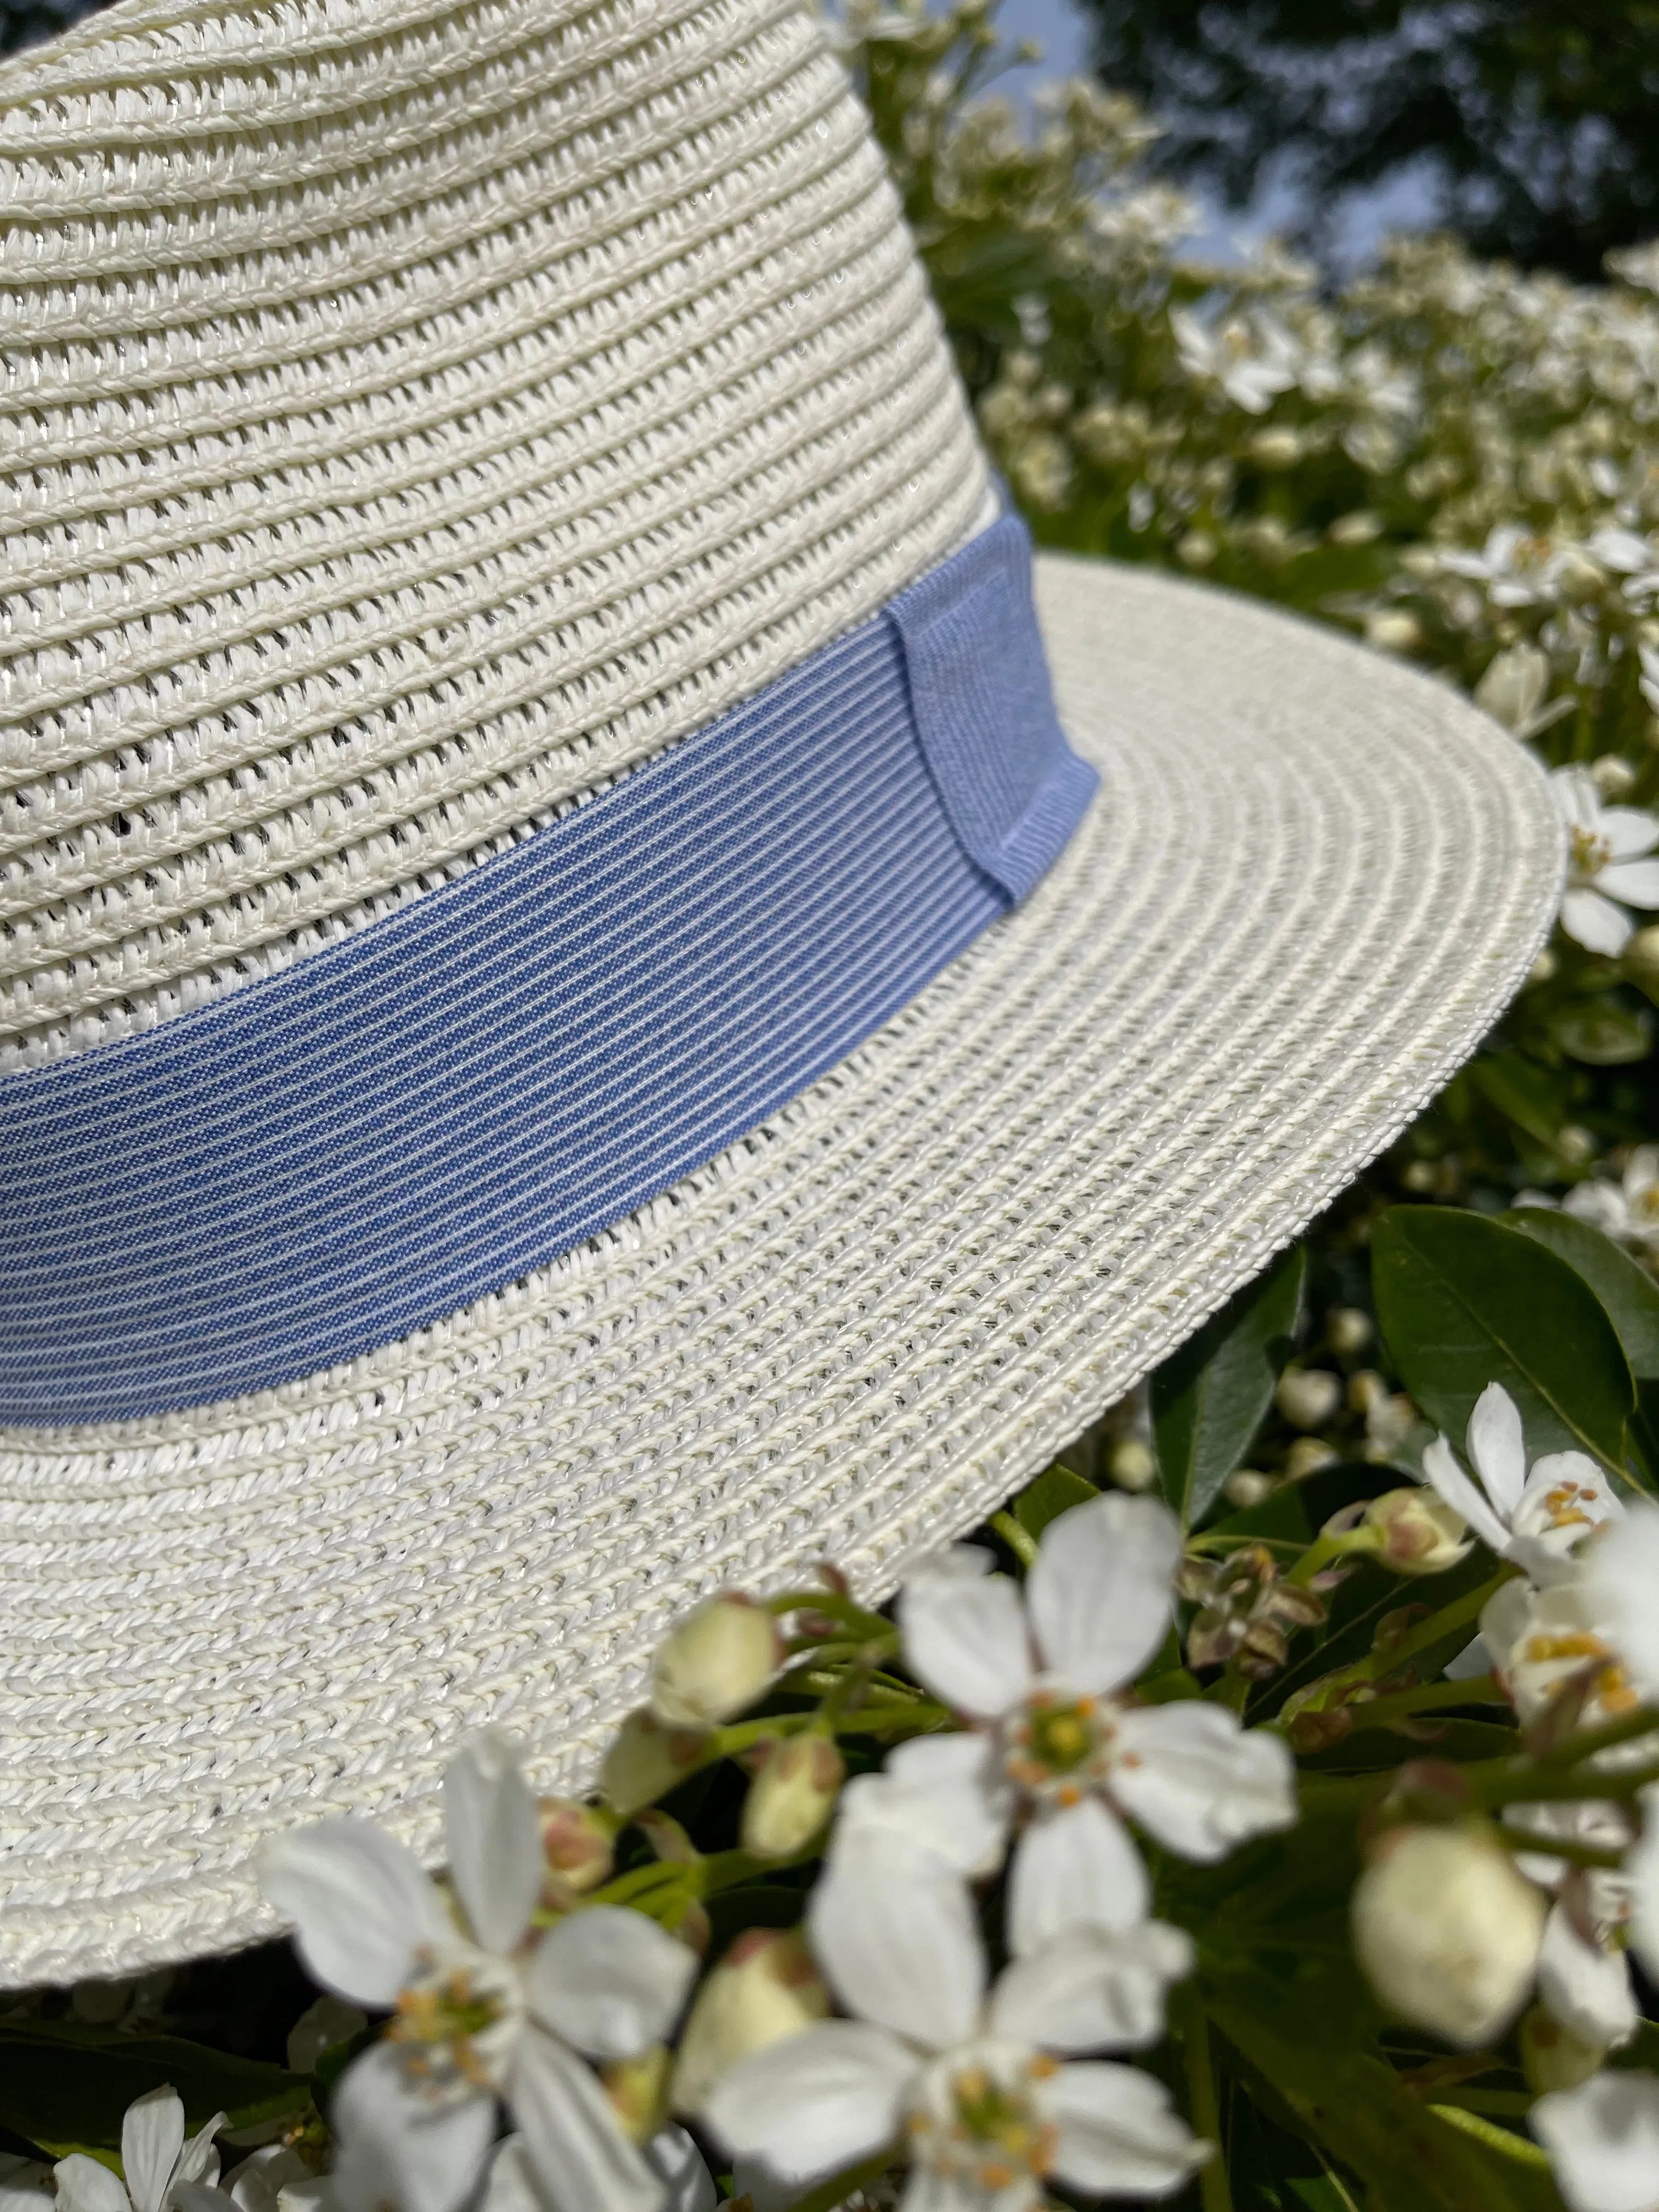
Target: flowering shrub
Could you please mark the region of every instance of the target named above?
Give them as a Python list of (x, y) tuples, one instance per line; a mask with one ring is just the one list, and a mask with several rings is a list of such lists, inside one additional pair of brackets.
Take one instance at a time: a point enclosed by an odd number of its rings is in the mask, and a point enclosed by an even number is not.
[(718, 1592), (670, 1632), (586, 1802), (540, 1796), (505, 1737), (462, 1744), (444, 1784), (447, 1868), (435, 1878), (370, 1823), (333, 1816), (274, 1842), (262, 1878), (296, 1942), (131, 1983), (33, 1993), (0, 2008), (0, 2212), (698, 2212), (746, 2197), (757, 2212), (1019, 2212), (1100, 2201), (1306, 2212), (1652, 2212), (1658, 2206), (1659, 1686), (1659, 1118), (1651, 1009), (1659, 985), (1659, 259), (1635, 252), (1597, 289), (1528, 277), (1416, 240), (1335, 297), (1274, 249), (1224, 271), (1180, 258), (1192, 211), (1138, 173), (1152, 126), (1094, 87), (1052, 87), (1033, 131), (982, 88), (998, 48), (985, 6), (931, 20), (909, 9), (851, 13), (843, 28), (991, 447), (1043, 540), (1201, 574), (1338, 623), (1461, 684), (1553, 769), (1573, 863), (1557, 935), (1514, 1010), (1441, 1100), (1326, 1219), (965, 1545), (920, 1565), (879, 1610), (827, 1565), (803, 1588)]

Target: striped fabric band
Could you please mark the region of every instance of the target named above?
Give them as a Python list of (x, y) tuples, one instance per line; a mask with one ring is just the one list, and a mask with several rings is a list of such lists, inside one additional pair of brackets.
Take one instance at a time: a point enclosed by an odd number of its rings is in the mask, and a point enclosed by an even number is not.
[(1097, 779), (1067, 747), (1055, 717), (1031, 601), (1029, 540), (1006, 517), (866, 623), (709, 726), (490, 862), (291, 968), (146, 1033), (0, 1081), (0, 1420), (33, 1425), (136, 1416), (224, 1399), (318, 1371), (459, 1310), (568, 1250), (702, 1165), (845, 1057), (1039, 878), (1080, 819)]

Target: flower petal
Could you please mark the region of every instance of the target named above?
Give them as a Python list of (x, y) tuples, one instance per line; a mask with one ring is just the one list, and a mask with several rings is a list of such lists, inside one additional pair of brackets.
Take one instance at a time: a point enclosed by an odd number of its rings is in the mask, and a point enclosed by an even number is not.
[(1500, 1383), (1491, 1382), (1480, 1392), (1471, 1413), (1467, 1430), (1468, 1456), (1483, 1482), (1487, 1497), (1505, 1524), (1510, 1522), (1526, 1482), (1527, 1467), (1522, 1424), (1519, 1410)]
[(918, 2162), (911, 2166), (896, 2212), (1039, 2212), (1045, 2197), (1041, 2184), (1030, 2174), (1018, 2174), (991, 2193), (980, 2185), (970, 2172), (944, 2171), (932, 2165)]
[(396, 2047), (381, 2043), (365, 2053), (344, 2074), (336, 2092), (331, 2118), (339, 2144), (333, 2179), (336, 2193), (346, 2212), (376, 2212), (390, 2200), (403, 2212), (453, 2212), (473, 2191), (495, 2132), (496, 2108), (495, 2096), (481, 2091), (435, 2106), (411, 2087)]
[(1624, 1953), (1588, 1942), (1578, 1931), (1568, 1910), (1559, 1902), (1550, 1911), (1538, 1960), (1538, 1993), (1553, 2018), (1583, 2043), (1606, 2051), (1627, 2041), (1635, 2033), (1640, 2019)]
[(521, 2135), (514, 2133), (499, 2142), (490, 2157), (488, 2172), (477, 2212), (546, 2212), (546, 2208), (537, 2190)]
[(1550, 785), (1563, 821), (1571, 829), (1580, 829), (1593, 836), (1598, 831), (1601, 810), (1599, 793), (1587, 769), (1579, 764), (1554, 769), (1550, 775)]
[(1169, 1987), (1192, 1972), (1195, 1948), (1185, 1931), (1159, 1922), (1143, 1921), (1134, 1927), (1115, 1930), (1082, 1924), (1065, 1930), (1040, 1950), (1012, 1964), (1000, 1978), (992, 1996), (990, 2010), (994, 2033), (1052, 2051), (1066, 2052), (1146, 2047), (1164, 2035), (1165, 1998)]
[(1131, 1680), (1158, 1649), (1171, 1618), (1171, 1579), (1182, 1550), (1176, 1519), (1158, 1499), (1116, 1491), (1069, 1510), (1046, 1528), (1025, 1587), (1033, 1632), (1043, 1666), (1062, 1676), (1068, 1686), (1085, 1694), (1106, 1692)]
[(221, 2129), (228, 2124), (228, 2114), (222, 2111), (212, 2116), (182, 2147), (173, 2171), (173, 2181), (175, 2187), (181, 2183), (216, 2185), (220, 2171), (220, 2158), (216, 2139)]
[(259, 1859), (259, 1882), (266, 1899), (292, 1923), (301, 1956), (314, 1978), (350, 2001), (375, 2008), (390, 2007), (406, 1980), (414, 1954), (420, 1946), (453, 1939), (453, 1930), (438, 1893), (410, 1852), (371, 1822), (349, 1816), (335, 1816), (279, 1838), (265, 1847)]
[(1595, 832), (1605, 841), (1615, 863), (1626, 862), (1651, 851), (1659, 842), (1659, 818), (1647, 810), (1617, 805), (1601, 808)]
[(1626, 913), (1595, 890), (1582, 888), (1568, 890), (1562, 897), (1559, 922), (1565, 933), (1588, 950), (1610, 957), (1620, 955), (1634, 931)]
[(966, 1885), (942, 1860), (887, 1832), (871, 1828), (845, 1838), (812, 1895), (807, 1917), (811, 1942), (821, 1967), (848, 2010), (932, 2051), (964, 2039), (972, 2030), (984, 1988), (984, 1961), (977, 1925)]
[(705, 2117), (716, 2136), (739, 2159), (756, 2162), (774, 2179), (808, 2184), (837, 2172), (896, 2140), (917, 2068), (915, 2059), (894, 2036), (861, 2021), (830, 2021), (748, 2056), (722, 2075), (705, 2105)]
[(906, 1583), (897, 1604), (907, 1662), (927, 1690), (953, 1709), (983, 1718), (997, 1719), (1024, 1697), (1030, 1681), (1031, 1667), (1024, 1606), (1017, 1586), (1005, 1576), (971, 1576), (932, 1565)]
[(995, 1757), (994, 1744), (984, 1735), (967, 1732), (915, 1738), (889, 1753), (884, 1771), (856, 1778), (843, 1788), (830, 1851), (833, 1859), (841, 1839), (862, 1826), (886, 1827), (937, 1853), (970, 1879), (994, 1874), (1000, 1865), (1013, 1796)]
[(667, 2196), (664, 2212), (714, 2212), (718, 2200), (714, 2180), (694, 2140), (684, 2128), (672, 2124), (659, 2130), (645, 2147), (646, 2160), (666, 2185)]
[(531, 2008), (544, 2025), (578, 2050), (600, 2060), (632, 2057), (665, 2038), (683, 2005), (697, 1967), (695, 1954), (659, 1924), (626, 1906), (597, 1905), (574, 1912), (548, 1931), (538, 1946), (528, 1969), (527, 1988)]
[(1118, 1756), (1112, 1767), (1109, 1790), (1120, 1806), (1167, 1847), (1199, 1862), (1214, 1862), (1248, 1837), (1290, 1826), (1297, 1816), (1294, 1763), (1287, 1744), (1262, 1730), (1245, 1731), (1235, 1714), (1206, 1702), (1192, 1701), (1126, 1712), (1118, 1720)]
[(625, 2135), (596, 2075), (552, 2035), (532, 2029), (519, 2045), (508, 2085), (509, 2102), (523, 2136), (526, 2158), (550, 2212), (661, 2212), (667, 2197), (666, 2183)]
[(1534, 2105), (1528, 2118), (1534, 2132), (1548, 2154), (1556, 2183), (1571, 2212), (1651, 2212), (1659, 2167), (1659, 2080), (1647, 2073), (1603, 2071), (1572, 2091), (1547, 2094)]
[(1633, 1500), (1619, 1522), (1607, 1522), (1578, 1556), (1583, 1583), (1593, 1615), (1608, 1634), (1639, 1692), (1650, 1701), (1659, 1697), (1659, 1607), (1653, 1599), (1659, 1588), (1659, 1507), (1640, 1499)]
[(1659, 1802), (1656, 1802), (1656, 1792), (1644, 1791), (1645, 1814), (1643, 1832), (1625, 1861), (1625, 1871), (1631, 1886), (1632, 1911), (1630, 1931), (1632, 1946), (1650, 1979), (1659, 1976)]
[(161, 2087), (140, 2096), (127, 2108), (121, 2128), (121, 2150), (123, 2170), (134, 2212), (160, 2212), (185, 2142), (185, 2118), (183, 2102), (171, 2087)]
[(1163, 2195), (1171, 2193), (1205, 2161), (1211, 2148), (1194, 2136), (1176, 2111), (1167, 2089), (1152, 2076), (1131, 2068), (1103, 2061), (1065, 2065), (1036, 2092), (1040, 2108), (1057, 2130), (1053, 2168), (1060, 2181), (1087, 2195)]
[(1008, 1912), (1010, 1947), (1016, 1957), (1029, 1955), (1074, 1921), (1110, 1929), (1127, 1928), (1146, 1918), (1152, 1889), (1139, 1851), (1119, 1820), (1100, 1799), (1091, 1796), (1073, 1807), (1038, 1814), (1018, 1843), (1010, 1881)]
[(1621, 1187), (1602, 1179), (1592, 1179), (1574, 1186), (1562, 1201), (1564, 1210), (1587, 1222), (1616, 1240), (1630, 1233), (1631, 1214), (1628, 1201)]
[(1659, 860), (1648, 859), (1614, 862), (1602, 868), (1596, 876), (1596, 888), (1609, 896), (1626, 905), (1649, 909), (1659, 906)]
[(58, 2212), (129, 2212), (129, 2198), (119, 2179), (99, 2161), (77, 2152), (58, 2162), (53, 2169)]
[(1480, 1489), (1458, 1465), (1444, 1437), (1437, 1437), (1423, 1451), (1424, 1478), (1451, 1509), (1463, 1518), (1474, 1533), (1494, 1552), (1501, 1554), (1509, 1540), (1509, 1531)]
[(1510, 1523), (1516, 1538), (1534, 1542), (1560, 1555), (1572, 1550), (1593, 1527), (1622, 1516), (1624, 1510), (1602, 1470), (1583, 1453), (1567, 1451), (1544, 1455), (1534, 1463)]
[(537, 1808), (512, 1742), (499, 1730), (482, 1730), (465, 1743), (446, 1770), (443, 1784), (444, 1821), (450, 1871), (477, 1943), (498, 1954), (512, 1951), (522, 1937), (541, 1888), (544, 1870)]

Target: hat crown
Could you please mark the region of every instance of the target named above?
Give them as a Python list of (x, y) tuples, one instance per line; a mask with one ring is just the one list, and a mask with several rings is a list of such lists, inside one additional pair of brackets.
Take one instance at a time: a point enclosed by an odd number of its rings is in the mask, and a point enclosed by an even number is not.
[(620, 0), (581, 12), (535, 0), (442, 11), (385, 0), (233, 9), (125, 3), (0, 71), (1, 558), (12, 597), (0, 755), (0, 1073), (154, 1025), (434, 889), (708, 721), (872, 613), (989, 521), (993, 495), (962, 396), (869, 127), (814, 19), (775, 0)]

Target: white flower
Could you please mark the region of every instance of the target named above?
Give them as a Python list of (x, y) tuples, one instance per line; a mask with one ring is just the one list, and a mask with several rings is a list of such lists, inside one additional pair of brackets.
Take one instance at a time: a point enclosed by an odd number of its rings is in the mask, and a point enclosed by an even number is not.
[[(183, 2104), (173, 2089), (162, 2087), (136, 2100), (123, 2117), (121, 2153), (125, 2185), (106, 2166), (83, 2154), (71, 2154), (54, 2166), (58, 2203), (64, 2212), (201, 2212), (200, 2197), (228, 2207), (215, 2189), (221, 2165), (214, 2138), (227, 2116), (218, 2112), (186, 2142)], [(200, 2191), (200, 2197), (192, 2207), (192, 2194)]]
[(1650, 1976), (1659, 1970), (1659, 1791), (1650, 1789), (1643, 1793), (1644, 1819), (1642, 1834), (1625, 1862), (1624, 1874), (1627, 1887), (1632, 1944)]
[(390, 2195), (409, 2212), (451, 2212), (471, 2191), (495, 2135), (498, 2095), (511, 2107), (553, 2212), (659, 2212), (665, 2185), (625, 2134), (587, 2060), (612, 2061), (641, 2054), (664, 2036), (679, 2010), (696, 1968), (691, 1952), (639, 1913), (606, 1905), (580, 1909), (534, 1942), (527, 1939), (544, 1871), (536, 1805), (508, 1744), (485, 1734), (462, 1751), (444, 1778), (444, 1811), (450, 1870), (464, 1923), (406, 1849), (364, 1820), (333, 1817), (270, 1845), (260, 1867), (264, 1893), (295, 1925), (297, 1946), (313, 1976), (351, 2002), (395, 2010), (386, 2037), (350, 2067), (337, 2090), (333, 2117), (341, 2147), (335, 2185), (345, 2207), (379, 2205)]
[(1580, 1724), (1590, 1729), (1633, 1712), (1638, 1701), (1626, 1668), (1624, 1655), (1607, 1632), (1607, 1608), (1596, 1592), (1592, 1574), (1610, 1555), (1623, 1553), (1632, 1514), (1586, 1547), (1584, 1556), (1546, 1588), (1534, 1589), (1520, 1578), (1505, 1583), (1487, 1602), (1480, 1615), (1480, 1632), (1496, 1672), (1523, 1724), (1539, 1720), (1571, 1682), (1580, 1694)]
[[(717, 2195), (713, 2180), (692, 2138), (677, 2125), (663, 2128), (644, 2148), (644, 2158), (664, 2188), (663, 2212), (715, 2212)], [(525, 2137), (515, 2133), (501, 2140), (492, 2154), (478, 2212), (546, 2212), (545, 2197), (538, 2192)]]
[(1629, 1711), (1638, 1698), (1659, 1704), (1659, 1507), (1645, 1498), (1632, 1501), (1618, 1525), (1586, 1548), (1581, 1564), (1582, 1602), (1589, 1620), (1611, 1646), (1630, 1685), (1622, 1698), (1606, 1703), (1606, 1717)]
[(1644, 810), (1603, 805), (1592, 778), (1582, 766), (1554, 769), (1550, 779), (1570, 840), (1568, 885), (1562, 900), (1559, 919), (1563, 931), (1589, 950), (1613, 957), (1621, 953), (1635, 929), (1625, 908), (1659, 908), (1659, 859), (1645, 859), (1659, 839), (1659, 818)]
[(1437, 1437), (1423, 1453), (1423, 1474), (1442, 1498), (1496, 1554), (1520, 1565), (1536, 1580), (1547, 1580), (1592, 1528), (1623, 1512), (1601, 1470), (1585, 1454), (1571, 1451), (1548, 1455), (1535, 1462), (1528, 1474), (1521, 1415), (1507, 1392), (1496, 1382), (1487, 1385), (1475, 1403), (1468, 1426), (1465, 1447), (1475, 1479), (1462, 1472), (1444, 1437)]
[(1545, 546), (1518, 525), (1508, 524), (1494, 526), (1480, 554), (1453, 550), (1438, 550), (1435, 556), (1439, 568), (1483, 585), (1487, 599), (1497, 607), (1515, 607), (1530, 605), (1545, 596), (1522, 570), (1532, 568)]
[[(1616, 1879), (1576, 1885), (1577, 1896), (1555, 1903), (1547, 1921), (1537, 1966), (1538, 1996), (1553, 2019), (1582, 2045), (1604, 2051), (1626, 2043), (1635, 2034), (1641, 2017), (1632, 1984), (1628, 1959), (1620, 1938), (1626, 1908), (1622, 1886)], [(1543, 1855), (1527, 1855), (1529, 1861)]]
[(1659, 1146), (1645, 1145), (1632, 1148), (1619, 1185), (1601, 1178), (1575, 1185), (1563, 1201), (1565, 1210), (1587, 1221), (1613, 1239), (1651, 1253), (1659, 1254)]
[(1284, 326), (1270, 315), (1258, 313), (1250, 321), (1234, 317), (1218, 328), (1209, 327), (1188, 308), (1173, 308), (1169, 318), (1183, 368), (1195, 379), (1216, 381), (1234, 404), (1249, 414), (1265, 413), (1275, 397), (1296, 385), (1302, 349)]
[(1045, 2176), (1085, 2194), (1164, 2195), (1177, 2191), (1206, 2155), (1154, 2078), (1119, 2063), (1057, 2063), (1074, 2053), (1139, 2044), (1158, 2035), (1165, 1984), (1191, 1964), (1190, 1947), (1178, 1931), (1145, 1923), (1128, 1938), (1086, 1926), (1015, 1958), (990, 1991), (971, 1899), (963, 1882), (933, 1855), (890, 1835), (865, 1830), (825, 1875), (813, 1897), (809, 1925), (818, 1960), (852, 2018), (825, 2021), (744, 2059), (722, 2075), (704, 2106), (711, 2125), (742, 2161), (798, 2192), (890, 2147), (910, 2162), (908, 2212), (1029, 2212), (1042, 2202)]
[(1169, 1510), (1152, 1498), (1112, 1493), (1072, 1509), (1048, 1527), (1024, 1588), (991, 1572), (986, 1553), (959, 1547), (911, 1577), (898, 1606), (907, 1662), (927, 1689), (967, 1719), (969, 1734), (917, 1738), (890, 1755), (885, 1775), (851, 1784), (843, 1797), (842, 1828), (878, 1821), (915, 1835), (970, 1874), (994, 1869), (1017, 1812), (1030, 1814), (1011, 1873), (1010, 1916), (1017, 1942), (1029, 1946), (1073, 1918), (1120, 1929), (1144, 1917), (1148, 1895), (1145, 1869), (1119, 1815), (1127, 1814), (1182, 1856), (1212, 1863), (1245, 1838), (1294, 1823), (1294, 1763), (1281, 1738), (1243, 1729), (1235, 1714), (1203, 1700), (1138, 1707), (1119, 1695), (1160, 1647), (1170, 1619), (1170, 1580), (1182, 1545)]
[(1548, 2154), (1557, 2185), (1571, 2212), (1653, 2212), (1659, 2204), (1659, 2080), (1650, 2074), (1632, 2071), (1599, 2073), (1577, 2089), (1547, 2094), (1534, 2103), (1530, 2116), (1532, 2129)]

